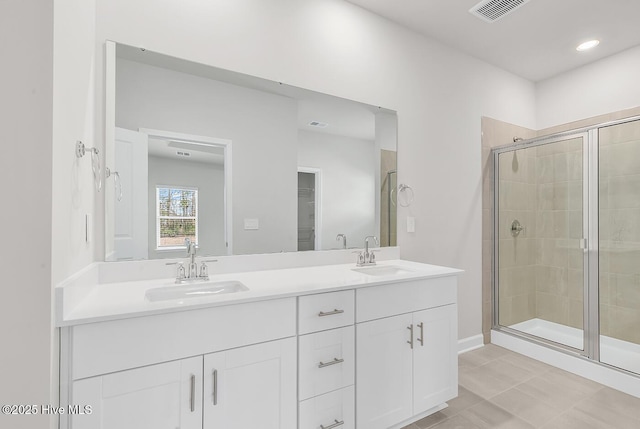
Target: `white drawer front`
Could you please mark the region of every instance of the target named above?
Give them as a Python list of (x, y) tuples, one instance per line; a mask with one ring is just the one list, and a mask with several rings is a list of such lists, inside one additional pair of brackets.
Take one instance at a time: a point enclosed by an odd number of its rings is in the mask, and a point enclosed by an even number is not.
[(295, 335), (295, 298), (280, 299), (180, 312), (82, 325), (73, 328), (72, 356), (73, 362), (72, 379), (78, 379), (217, 351), (289, 337)]
[(450, 276), (410, 281), (392, 284), (357, 289), (357, 323), (436, 307), (456, 303), (457, 299), (457, 276)]
[(305, 296), (299, 297), (299, 334), (303, 334), (350, 325), (354, 323), (354, 313), (355, 307), (353, 290), (342, 291)]
[(299, 429), (319, 429), (321, 425), (325, 428), (348, 429), (355, 429), (354, 390), (354, 386), (345, 388), (300, 402), (299, 411), (300, 422)]
[(354, 384), (355, 360), (355, 344), (354, 325), (343, 328), (320, 332), (299, 337), (299, 399), (303, 400)]

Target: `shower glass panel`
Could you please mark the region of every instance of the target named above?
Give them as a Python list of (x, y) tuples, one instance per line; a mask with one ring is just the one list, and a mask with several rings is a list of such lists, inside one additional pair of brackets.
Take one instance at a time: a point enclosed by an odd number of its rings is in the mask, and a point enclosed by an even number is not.
[(584, 350), (585, 277), (584, 226), (585, 177), (584, 172), (586, 133), (546, 141), (542, 144), (522, 145), (498, 153), (496, 171), (496, 276), (497, 323), (502, 326), (577, 350)]
[(640, 374), (640, 120), (601, 128), (599, 130), (599, 220), (600, 242), (599, 274), (600, 342), (600, 361), (605, 363)]

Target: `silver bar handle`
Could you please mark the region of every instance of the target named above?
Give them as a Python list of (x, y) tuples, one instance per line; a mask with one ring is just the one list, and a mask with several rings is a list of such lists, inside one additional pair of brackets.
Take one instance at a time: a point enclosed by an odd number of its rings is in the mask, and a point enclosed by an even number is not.
[(410, 339), (411, 340), (407, 341), (408, 345), (409, 343), (412, 350), (414, 348), (413, 341), (413, 333), (414, 335), (413, 328), (413, 324), (412, 324), (406, 328), (409, 330), (410, 330)]
[(424, 323), (422, 322), (417, 325), (420, 329), (420, 336), (417, 340), (420, 342), (421, 346), (424, 346)]
[(319, 318), (320, 317), (323, 317), (333, 315), (344, 313), (344, 310), (334, 309), (333, 311), (325, 312), (322, 311), (318, 313)]
[(319, 368), (323, 368), (341, 363), (345, 362), (344, 361), (344, 359), (334, 358), (332, 361), (325, 363), (321, 361), (319, 362), (318, 367)]
[(214, 369), (213, 374), (213, 405), (216, 406), (218, 401), (218, 371)]
[(190, 390), (190, 411), (193, 412), (195, 411), (195, 375), (191, 375), (190, 383), (191, 381)]
[(323, 429), (333, 429), (338, 427), (344, 425), (344, 421), (339, 421), (336, 419), (333, 421), (336, 422), (328, 426), (320, 425), (320, 428)]

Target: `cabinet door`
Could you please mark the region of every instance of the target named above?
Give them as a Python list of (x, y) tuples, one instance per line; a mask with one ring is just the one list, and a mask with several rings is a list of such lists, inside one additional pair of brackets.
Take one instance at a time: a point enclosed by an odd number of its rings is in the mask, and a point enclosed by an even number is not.
[(202, 414), (202, 357), (194, 357), (110, 374), (76, 381), (73, 384), (73, 397), (71, 403), (82, 407), (89, 404), (92, 408), (90, 414), (71, 416), (73, 429), (138, 429), (143, 428), (166, 429), (192, 429), (201, 428)]
[(409, 343), (411, 334), (408, 328), (413, 323), (412, 314), (407, 314), (363, 323), (357, 325), (357, 337), (356, 394), (357, 425), (358, 429), (386, 429), (412, 416), (412, 350)]
[(457, 350), (457, 328), (456, 305), (445, 306), (414, 313), (413, 320), (416, 339), (414, 348), (413, 369), (413, 414), (419, 414), (435, 406), (443, 403), (457, 396), (458, 379)]
[(296, 338), (288, 338), (211, 354), (204, 357), (204, 429), (245, 429), (249, 428), (272, 429), (295, 429), (297, 420), (296, 375)]

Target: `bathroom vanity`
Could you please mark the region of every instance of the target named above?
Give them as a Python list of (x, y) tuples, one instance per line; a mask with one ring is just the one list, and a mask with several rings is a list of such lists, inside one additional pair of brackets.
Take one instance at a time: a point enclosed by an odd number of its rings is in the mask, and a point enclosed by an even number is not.
[(226, 290), (218, 294), (158, 294), (157, 289), (172, 287), (172, 279), (99, 282), (83, 288), (78, 279), (56, 289), (61, 335), (61, 407), (76, 406), (85, 413), (61, 416), (61, 428), (85, 429), (196, 428), (330, 429), (397, 429), (445, 407), (445, 402), (457, 396), (457, 322), (456, 287), (459, 270), (392, 259), (371, 267), (356, 269), (355, 263), (222, 274), (211, 277), (211, 284), (241, 283), (245, 288)]

